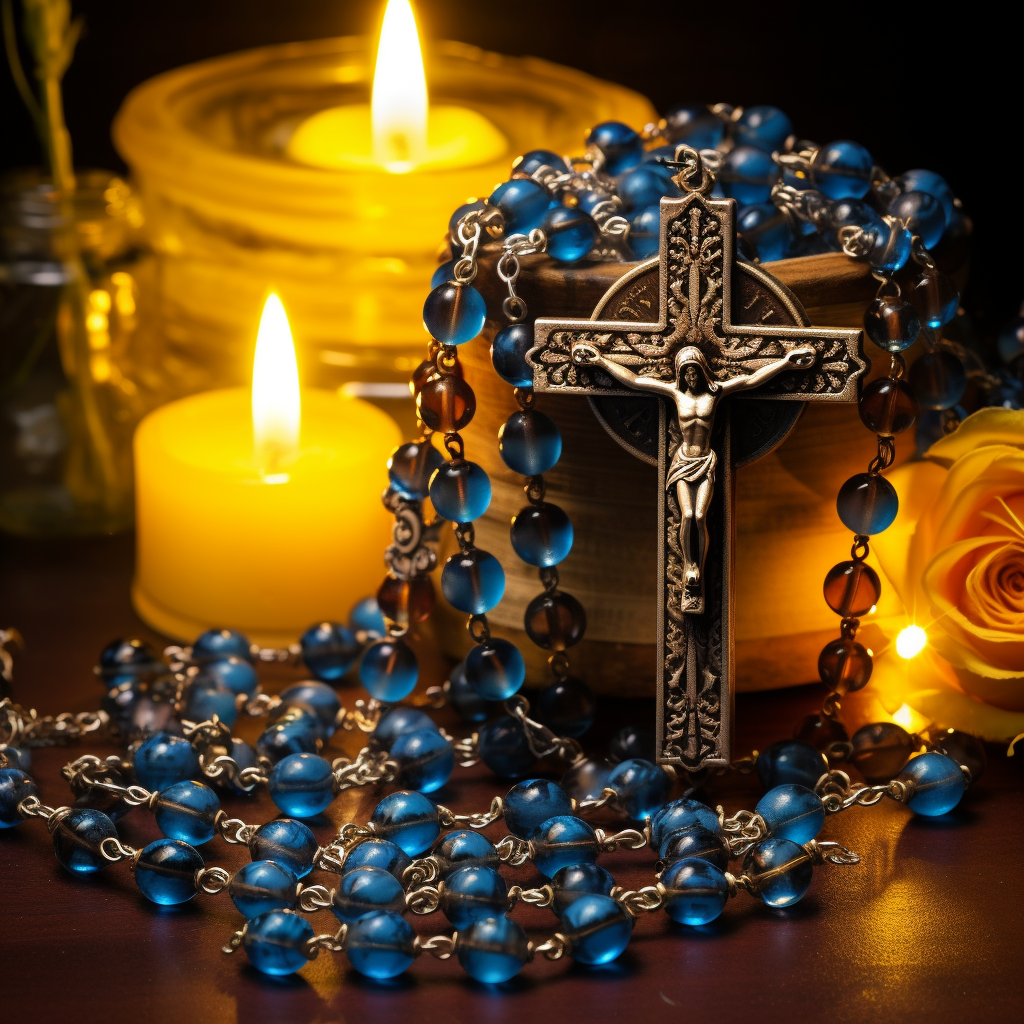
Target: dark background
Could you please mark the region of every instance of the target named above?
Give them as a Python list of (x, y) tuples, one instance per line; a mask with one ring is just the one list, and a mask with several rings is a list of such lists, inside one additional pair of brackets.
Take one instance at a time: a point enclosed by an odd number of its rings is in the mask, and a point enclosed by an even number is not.
[[(798, 135), (823, 143), (846, 137), (862, 142), (891, 175), (917, 166), (938, 170), (950, 182), (976, 226), (971, 281), (963, 302), (988, 340), (1017, 310), (1024, 296), (1024, 204), (1020, 201), (1016, 170), (1024, 116), (1012, 45), (1017, 32), (992, 15), (992, 5), (971, 5), (947, 16), (938, 5), (880, 3), (843, 6), (844, 16), (833, 18), (830, 4), (742, 3), (580, 0), (417, 0), (416, 9), (424, 37), (455, 39), (507, 54), (533, 54), (629, 85), (650, 97), (660, 111), (677, 102), (772, 103), (788, 111)], [(86, 17), (86, 31), (65, 82), (66, 110), (78, 165), (123, 169), (108, 137), (111, 120), (128, 90), (149, 77), (185, 63), (249, 47), (334, 35), (376, 33), (384, 0), (73, 0), (72, 9)], [(0, 167), (37, 163), (40, 157), (31, 126), (5, 68), (0, 74)]]

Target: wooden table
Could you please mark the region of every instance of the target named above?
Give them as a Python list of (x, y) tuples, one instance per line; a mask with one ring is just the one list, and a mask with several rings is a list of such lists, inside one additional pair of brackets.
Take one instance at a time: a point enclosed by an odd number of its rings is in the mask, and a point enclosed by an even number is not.
[[(343, 957), (323, 954), (294, 978), (274, 981), (248, 966), (243, 952), (226, 957), (219, 948), (241, 921), (226, 896), (199, 898), (181, 908), (161, 909), (143, 899), (123, 864), (86, 879), (72, 877), (57, 865), (43, 824), (35, 820), (0, 832), (0, 1021), (61, 1021), (65, 1024), (272, 1022), (400, 1021), (409, 1024), (477, 1022), (690, 1021), (861, 1021), (923, 1019), (954, 1022), (1018, 1019), (1024, 997), (1021, 932), (1024, 910), (1020, 849), (1024, 816), (1023, 758), (1007, 759), (994, 750), (986, 773), (954, 815), (936, 822), (914, 817), (890, 801), (828, 820), (823, 835), (859, 851), (864, 863), (854, 868), (818, 868), (809, 896), (789, 911), (771, 911), (741, 893), (714, 925), (698, 930), (677, 928), (661, 912), (640, 918), (627, 953), (607, 968), (586, 969), (570, 962), (534, 962), (514, 981), (497, 989), (473, 983), (456, 964), (422, 957), (403, 978), (382, 984), (359, 977)], [(101, 693), (90, 670), (102, 645), (117, 635), (155, 638), (137, 621), (127, 601), (132, 538), (47, 543), (0, 541), (0, 624), (21, 629), (28, 646), (16, 665), (16, 697), (44, 713), (94, 709)], [(787, 734), (821, 696), (815, 686), (738, 699), (737, 751), (763, 746)], [(57, 806), (69, 799), (59, 766), (82, 752), (108, 753), (116, 748), (96, 743), (79, 748), (34, 751), (34, 769), (42, 800)], [(484, 809), (501, 786), (479, 765), (457, 775), (437, 796), (458, 811)], [(323, 842), (342, 821), (364, 821), (380, 795), (376, 790), (344, 793), (314, 830)], [(644, 721), (654, 711), (646, 701), (604, 701), (594, 749), (603, 749), (609, 732), (627, 720)], [(645, 851), (602, 858), (622, 885), (650, 884), (652, 857)], [(759, 795), (755, 779), (731, 779), (713, 791), (729, 811), (753, 805)], [(136, 809), (120, 826), (123, 840), (138, 847), (158, 836), (150, 814)], [(275, 815), (266, 796), (223, 801), (228, 812), (257, 823)], [(215, 840), (201, 849), (207, 862), (236, 868), (247, 852)], [(515, 914), (534, 936), (551, 930), (555, 919), (545, 910), (519, 907)], [(425, 932), (445, 930), (440, 914), (415, 922)], [(312, 921), (318, 931), (335, 930), (333, 915), (324, 911)], [(300, 673), (287, 671), (267, 680), (271, 691)], [(524, 884), (534, 877), (525, 869), (508, 875)], [(348, 683), (341, 697), (350, 705), (358, 689)]]

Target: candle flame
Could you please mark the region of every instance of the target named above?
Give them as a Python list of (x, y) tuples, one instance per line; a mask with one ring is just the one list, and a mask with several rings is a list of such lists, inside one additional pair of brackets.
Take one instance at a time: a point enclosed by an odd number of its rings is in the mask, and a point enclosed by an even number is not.
[(301, 418), (301, 407), (298, 372), (295, 351), (287, 316), (278, 295), (271, 293), (265, 302), (258, 333), (253, 369), (252, 392), (252, 412), (255, 458), (263, 473), (268, 476), (276, 475), (295, 458), (298, 450)]
[(373, 83), (371, 108), (374, 157), (389, 172), (406, 173), (425, 158), (427, 147), (428, 100), (425, 73), (415, 17), (409, 0), (388, 0), (379, 41)]

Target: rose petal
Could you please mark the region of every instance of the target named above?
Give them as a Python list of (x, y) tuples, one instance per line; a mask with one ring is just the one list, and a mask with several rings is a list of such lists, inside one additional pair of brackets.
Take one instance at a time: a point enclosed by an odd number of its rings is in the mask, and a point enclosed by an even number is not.
[(1024, 410), (1012, 410), (996, 407), (989, 407), (980, 410), (964, 419), (956, 430), (935, 442), (924, 456), (947, 466), (951, 465), (954, 461), (984, 445), (1000, 444), (1024, 446)]

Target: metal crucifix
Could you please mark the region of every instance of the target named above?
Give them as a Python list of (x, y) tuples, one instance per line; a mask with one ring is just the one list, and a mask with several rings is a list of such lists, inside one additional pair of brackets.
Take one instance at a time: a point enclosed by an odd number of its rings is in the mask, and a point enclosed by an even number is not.
[[(587, 395), (604, 427), (627, 449), (659, 466), (659, 576), (657, 692), (657, 758), (692, 771), (730, 762), (733, 656), (733, 467), (766, 454), (788, 434), (806, 401), (854, 402), (865, 366), (858, 329), (811, 328), (795, 296), (758, 266), (735, 261), (734, 201), (707, 198), (712, 182), (704, 173), (702, 187), (680, 198), (661, 199), (660, 254), (623, 276), (602, 298), (589, 321), (538, 319), (531, 353), (535, 390)], [(743, 416), (731, 401), (732, 396), (776, 401), (741, 403), (759, 414)]]

